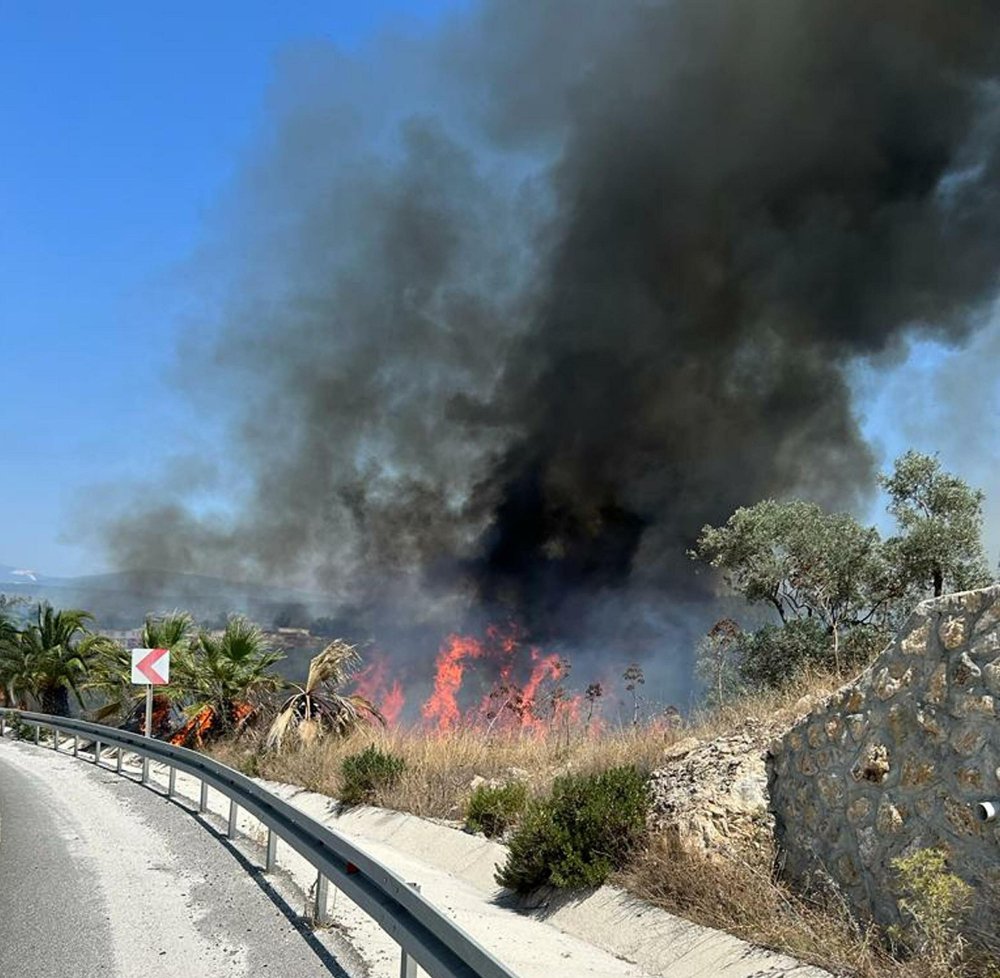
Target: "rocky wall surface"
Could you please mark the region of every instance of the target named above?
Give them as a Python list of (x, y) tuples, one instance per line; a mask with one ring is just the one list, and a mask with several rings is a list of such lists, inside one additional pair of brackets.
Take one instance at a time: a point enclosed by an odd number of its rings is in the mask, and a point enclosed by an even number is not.
[(976, 903), (969, 925), (975, 931), (996, 932), (997, 897), (1000, 892), (1000, 821), (984, 822), (977, 817), (977, 803), (1000, 798), (1000, 586), (923, 601), (892, 645), (860, 676), (772, 744), (768, 759), (769, 797), (785, 874), (805, 883), (819, 871), (836, 882), (859, 913), (886, 925), (905, 924), (898, 907), (900, 883), (892, 861), (921, 849), (939, 847), (946, 855), (948, 869), (975, 887)]
[(748, 719), (740, 731), (704, 742), (692, 737), (685, 738), (667, 747), (664, 753), (664, 765), (652, 774), (650, 780), (651, 801), (650, 826), (654, 831), (671, 836), (684, 849), (712, 857), (738, 851), (744, 856), (761, 849), (773, 834), (773, 822), (768, 809), (765, 761), (768, 745), (779, 731), (769, 725)]

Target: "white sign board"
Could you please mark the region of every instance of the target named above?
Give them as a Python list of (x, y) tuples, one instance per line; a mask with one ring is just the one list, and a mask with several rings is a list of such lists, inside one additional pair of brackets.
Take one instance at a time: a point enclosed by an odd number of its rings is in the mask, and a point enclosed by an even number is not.
[(139, 685), (158, 685), (167, 684), (169, 680), (169, 673), (170, 653), (168, 649), (147, 649), (140, 648), (131, 650), (131, 683)]

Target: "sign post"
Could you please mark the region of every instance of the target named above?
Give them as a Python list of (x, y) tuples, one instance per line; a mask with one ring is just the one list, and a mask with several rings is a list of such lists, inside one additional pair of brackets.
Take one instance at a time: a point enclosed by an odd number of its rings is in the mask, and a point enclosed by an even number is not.
[[(145, 718), (145, 737), (152, 737), (152, 725), (153, 685), (167, 685), (169, 678), (170, 653), (168, 649), (152, 649), (139, 648), (132, 649), (131, 672), (132, 685), (146, 685)], [(148, 758), (143, 758), (142, 782), (148, 781)]]

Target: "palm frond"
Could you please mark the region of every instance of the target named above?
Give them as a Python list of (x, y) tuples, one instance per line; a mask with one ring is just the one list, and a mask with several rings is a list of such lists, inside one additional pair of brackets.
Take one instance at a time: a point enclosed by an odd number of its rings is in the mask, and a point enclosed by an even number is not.
[(306, 685), (306, 691), (311, 693), (323, 684), (328, 684), (336, 687), (343, 686), (360, 664), (361, 658), (356, 647), (336, 638), (311, 660)]
[(366, 722), (373, 721), (385, 724), (385, 718), (373, 703), (366, 698), (357, 694), (346, 695), (338, 691), (362, 662), (355, 646), (338, 639), (332, 642), (312, 659), (305, 687), (288, 683), (297, 691), (286, 699), (268, 731), (265, 746), (270, 749), (281, 749), (287, 738), (294, 732), (302, 744), (311, 743), (324, 732), (331, 732), (338, 736), (348, 735)]

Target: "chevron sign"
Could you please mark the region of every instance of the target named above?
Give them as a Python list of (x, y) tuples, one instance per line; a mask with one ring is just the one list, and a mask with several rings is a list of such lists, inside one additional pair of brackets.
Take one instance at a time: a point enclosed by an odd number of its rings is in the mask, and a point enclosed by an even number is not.
[(168, 649), (139, 649), (131, 649), (132, 658), (131, 663), (131, 680), (132, 684), (149, 685), (158, 685), (167, 684), (169, 679), (169, 671), (170, 653)]

